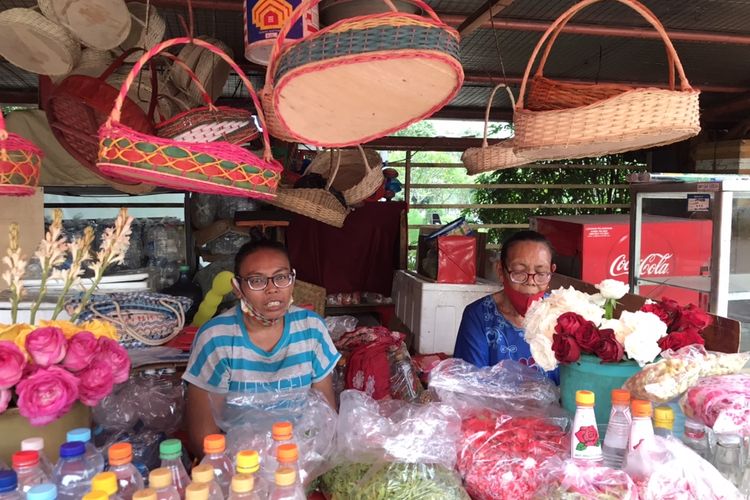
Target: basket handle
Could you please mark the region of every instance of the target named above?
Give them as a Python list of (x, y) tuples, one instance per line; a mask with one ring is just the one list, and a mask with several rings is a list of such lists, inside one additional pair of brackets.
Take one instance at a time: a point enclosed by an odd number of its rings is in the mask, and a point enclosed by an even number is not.
[(333, 156), (334, 150), (336, 153), (336, 161), (335, 165), (333, 169), (330, 173), (325, 189), (330, 190), (334, 179), (338, 172), (340, 165), (342, 153), (340, 149), (336, 149), (331, 151), (331, 159), (333, 162)]
[(127, 58), (134, 53), (140, 51), (144, 51), (144, 48), (133, 47), (123, 52), (106, 68), (104, 72), (100, 75), (99, 80), (104, 81), (108, 78), (118, 69), (122, 66)]
[(171, 60), (173, 64), (185, 71), (201, 95), (204, 102), (211, 111), (218, 111), (208, 93), (199, 78), (189, 66), (176, 56), (168, 52), (162, 52), (161, 56)]
[[(523, 103), (525, 92), (532, 67), (542, 47), (547, 40), (561, 24), (565, 23), (575, 14), (587, 7), (603, 0), (583, 0), (568, 9), (551, 24), (539, 40), (528, 62), (521, 85), (516, 110), (523, 109)], [(661, 23), (651, 12), (639, 2), (635, 0), (615, 0), (633, 9), (651, 24), (659, 34), (665, 45), (668, 53), (670, 54), (680, 78), (680, 87), (683, 92), (692, 89), (685, 74), (684, 69), (677, 53), (666, 31)]]
[(7, 161), (8, 157), (6, 146), (7, 141), (9, 136), (8, 132), (6, 128), (5, 121), (2, 110), (0, 108), (0, 160)]
[(483, 142), (482, 147), (487, 149), (488, 145), (487, 139), (488, 131), (488, 125), (491, 108), (496, 92), (501, 88), (505, 88), (507, 91), (513, 109), (515, 109), (515, 99), (509, 87), (504, 83), (500, 83), (494, 87), (491, 93), (486, 108), (483, 135)]
[(120, 123), (122, 107), (128, 91), (138, 73), (149, 60), (164, 50), (174, 46), (192, 43), (208, 50), (222, 58), (234, 70), (245, 85), (253, 101), (259, 121), (261, 125), (264, 142), (263, 160), (271, 162), (272, 158), (268, 129), (258, 97), (252, 84), (238, 65), (224, 51), (210, 43), (197, 38), (179, 37), (160, 42), (139, 58), (123, 83), (112, 110), (105, 125), (109, 127), (114, 123)]
[[(310, 9), (319, 4), (321, 0), (303, 0), (285, 22), (278, 34), (274, 42), (267, 69), (266, 78), (266, 87), (272, 87), (274, 76), (283, 45), (289, 32), (299, 19)], [(418, 7), (430, 17), (434, 22), (447, 27), (440, 19), (432, 8), (422, 0), (404, 0)], [(397, 12), (394, 4), (389, 0), (383, 0), (386, 4), (393, 12)]]

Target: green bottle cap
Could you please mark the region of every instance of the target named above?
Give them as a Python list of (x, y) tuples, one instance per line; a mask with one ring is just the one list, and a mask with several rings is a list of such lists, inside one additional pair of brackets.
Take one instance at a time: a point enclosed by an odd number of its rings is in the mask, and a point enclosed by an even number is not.
[(161, 442), (159, 450), (160, 450), (160, 459), (172, 459), (180, 457), (182, 453), (182, 445), (180, 440), (176, 439), (169, 439)]

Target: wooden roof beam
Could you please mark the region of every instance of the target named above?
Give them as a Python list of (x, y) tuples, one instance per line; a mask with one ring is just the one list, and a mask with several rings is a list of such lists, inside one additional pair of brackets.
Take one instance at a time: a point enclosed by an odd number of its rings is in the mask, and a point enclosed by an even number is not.
[(464, 20), (457, 28), (457, 30), (463, 38), (471, 33), (480, 28), (507, 7), (512, 4), (513, 0), (487, 0), (484, 5), (468, 16)]

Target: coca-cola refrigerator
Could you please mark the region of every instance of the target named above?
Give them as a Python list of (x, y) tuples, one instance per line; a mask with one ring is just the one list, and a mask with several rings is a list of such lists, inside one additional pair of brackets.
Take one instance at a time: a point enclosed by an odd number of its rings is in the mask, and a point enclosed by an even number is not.
[[(613, 278), (627, 283), (629, 260), (629, 216), (625, 214), (603, 215), (548, 216), (532, 217), (531, 228), (545, 235), (555, 248), (558, 272), (595, 284), (604, 279)], [(644, 216), (642, 234), (642, 257), (640, 265), (641, 276), (696, 276), (708, 274), (711, 255), (711, 221), (658, 216)], [(707, 307), (705, 294), (690, 290), (663, 286), (641, 286), (639, 294), (655, 299), (667, 296), (685, 304), (692, 303)]]

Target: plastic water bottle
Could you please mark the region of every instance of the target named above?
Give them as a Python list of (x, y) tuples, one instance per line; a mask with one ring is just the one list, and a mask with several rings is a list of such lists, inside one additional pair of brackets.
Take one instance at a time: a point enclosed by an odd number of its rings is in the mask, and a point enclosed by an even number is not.
[(595, 393), (585, 390), (578, 390), (576, 393), (576, 410), (573, 423), (571, 439), (571, 458), (574, 460), (588, 463), (602, 462), (602, 446), (598, 431), (594, 409), (595, 399)]
[(162, 467), (154, 470), (149, 474), (149, 486), (155, 490), (157, 498), (157, 500), (180, 500), (181, 498), (180, 494), (177, 489), (172, 483), (172, 472), (167, 468)]
[(709, 447), (704, 424), (696, 421), (686, 416), (684, 433), (682, 439), (683, 443), (703, 458), (707, 460), (710, 459)]
[(31, 437), (21, 441), (21, 451), (37, 451), (39, 455), (40, 466), (43, 471), (49, 478), (53, 478), (53, 465), (45, 453), (44, 450), (45, 443), (43, 437)]
[(18, 483), (15, 471), (0, 471), (0, 500), (24, 500), (24, 495), (18, 489)]
[(713, 459), (713, 464), (722, 475), (736, 486), (740, 487), (742, 475), (742, 459), (741, 438), (737, 435), (717, 434), (717, 441), (715, 453)]
[(108, 450), (109, 470), (116, 475), (120, 492), (123, 497), (127, 499), (131, 498), (135, 492), (144, 488), (144, 481), (143, 477), (139, 471), (132, 463), (132, 444), (125, 442), (113, 444)]
[(275, 483), (270, 496), (270, 500), (306, 500), (306, 495), (299, 481), (296, 473), (294, 469), (281, 467), (277, 470), (274, 476)]
[(210, 500), (210, 489), (208, 484), (204, 483), (192, 483), (186, 487), (185, 500)]
[(262, 498), (267, 498), (270, 492), (270, 488), (268, 482), (259, 474), (260, 464), (260, 458), (258, 452), (253, 450), (243, 450), (237, 453), (236, 460), (236, 470), (238, 475), (249, 476), (253, 478), (253, 490)]
[(131, 500), (158, 500), (157, 493), (155, 489), (149, 488), (139, 490), (134, 493)]
[(200, 465), (209, 465), (213, 470), (217, 482), (221, 489), (222, 494), (225, 498), (229, 492), (233, 467), (232, 460), (226, 453), (226, 443), (225, 436), (220, 434), (213, 434), (205, 437), (203, 446), (205, 455)]
[(277, 452), (278, 447), (285, 444), (295, 444), (293, 434), (293, 423), (286, 421), (273, 423), (272, 430), (272, 444), (264, 458), (262, 464), (262, 473), (270, 483), (275, 481), (275, 473), (278, 468), (278, 464), (276, 460)]
[(672, 408), (668, 406), (657, 406), (654, 410), (653, 427), (654, 425), (654, 434), (658, 436), (665, 437), (673, 436), (674, 418), (675, 420), (674, 412)]
[(91, 430), (88, 428), (77, 428), (68, 432), (66, 439), (68, 442), (79, 441), (85, 443), (86, 451), (85, 455), (87, 460), (92, 464), (93, 464), (97, 473), (104, 471), (105, 461), (103, 456), (91, 441)]
[(182, 443), (177, 439), (170, 439), (163, 441), (160, 445), (160, 449), (161, 467), (166, 468), (172, 473), (172, 483), (177, 489), (181, 497), (184, 497), (185, 488), (190, 484), (190, 479), (181, 459), (182, 457)]
[(630, 395), (629, 391), (621, 389), (613, 389), (611, 395), (612, 406), (608, 425), (602, 448), (604, 465), (611, 468), (619, 469), (622, 467), (626, 454), (629, 437), (631, 423), (630, 404)]
[(219, 483), (217, 482), (213, 466), (210, 464), (202, 463), (192, 469), (192, 484), (205, 484), (208, 488), (208, 500), (224, 500), (224, 496), (221, 490)]
[(33, 486), (51, 482), (51, 478), (46, 475), (42, 470), (40, 465), (38, 452), (34, 451), (21, 451), (13, 454), (12, 459), (13, 470), (17, 473), (18, 490), (24, 493), (28, 492)]
[(232, 478), (231, 487), (231, 491), (227, 500), (259, 500), (267, 498), (267, 491), (263, 497), (259, 495), (255, 488), (255, 477), (250, 474), (237, 474)]
[(85, 443), (78, 441), (64, 443), (60, 448), (60, 458), (55, 467), (54, 472), (58, 493), (58, 500), (79, 500), (84, 494), (90, 490), (91, 485), (91, 481), (96, 473), (94, 467), (85, 457), (86, 450)]
[(43, 484), (32, 487), (26, 495), (26, 500), (56, 500), (58, 497), (57, 492), (57, 488), (54, 484), (48, 483)]
[(92, 480), (91, 491), (98, 491), (106, 493), (110, 500), (123, 500), (123, 496), (118, 495), (118, 479), (114, 472), (109, 471), (96, 474)]
[(654, 432), (651, 419), (652, 411), (652, 407), (650, 401), (638, 400), (632, 400), (631, 406), (632, 421), (628, 444), (628, 452), (632, 451), (638, 447), (642, 441), (646, 440), (654, 436)]
[(288, 444), (280, 445), (277, 449), (277, 453), (276, 457), (279, 468), (289, 468), (294, 469), (300, 482), (304, 484), (305, 474), (300, 472), (299, 463), (299, 453), (297, 445), (292, 443), (286, 443)]

